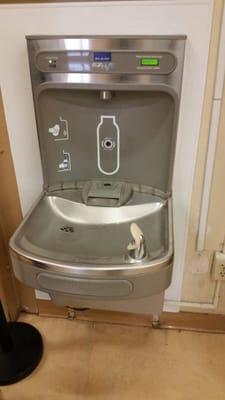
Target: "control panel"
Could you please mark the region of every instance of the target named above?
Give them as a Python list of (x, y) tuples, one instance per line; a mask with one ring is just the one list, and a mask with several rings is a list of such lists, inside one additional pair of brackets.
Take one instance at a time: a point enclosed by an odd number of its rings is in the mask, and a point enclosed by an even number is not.
[(151, 52), (117, 51), (87, 51), (43, 51), (36, 54), (36, 67), (40, 72), (75, 73), (115, 73), (166, 74), (172, 73), (176, 67), (177, 62), (176, 57), (172, 52)]

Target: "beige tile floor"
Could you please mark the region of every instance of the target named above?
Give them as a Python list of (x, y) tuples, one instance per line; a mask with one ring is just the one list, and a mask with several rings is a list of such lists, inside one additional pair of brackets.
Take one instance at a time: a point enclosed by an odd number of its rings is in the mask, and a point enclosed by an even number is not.
[(142, 327), (132, 327), (80, 321), (74, 321), (25, 315), (22, 319), (36, 326), (42, 333), (45, 345), (44, 357), (35, 372), (24, 380), (13, 385), (0, 388), (0, 400), (82, 400), (86, 399), (123, 400), (153, 400), (225, 400), (225, 335), (159, 330), (154, 330)]

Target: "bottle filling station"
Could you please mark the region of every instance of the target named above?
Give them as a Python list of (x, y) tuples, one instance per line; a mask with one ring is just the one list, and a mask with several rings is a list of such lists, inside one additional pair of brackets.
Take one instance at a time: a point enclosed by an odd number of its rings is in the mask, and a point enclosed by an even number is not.
[(27, 38), (31, 78), (44, 181), (43, 193), (10, 240), (11, 255), (17, 279), (32, 287), (48, 293), (56, 305), (73, 307), (78, 309), (85, 308), (114, 310), (159, 315), (162, 310), (165, 289), (171, 284), (173, 255), (172, 177), (180, 96), (181, 90), (185, 40), (185, 36), (133, 37), (76, 37), (39, 36)]

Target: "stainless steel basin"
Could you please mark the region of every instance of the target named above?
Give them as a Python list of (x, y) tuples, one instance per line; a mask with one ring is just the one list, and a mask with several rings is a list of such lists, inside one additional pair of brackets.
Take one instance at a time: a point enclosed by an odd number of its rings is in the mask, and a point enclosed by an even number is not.
[[(38, 263), (40, 267), (51, 270), (68, 272), (79, 270), (83, 273), (94, 274), (98, 272), (104, 275), (109, 271), (125, 272), (149, 268), (159, 263), (170, 261), (172, 256), (172, 236), (170, 222), (170, 201), (166, 201), (155, 196), (139, 194), (139, 200), (143, 203), (137, 204), (137, 196), (132, 198), (127, 205), (120, 207), (102, 207), (88, 206), (79, 201), (70, 200), (73, 191), (68, 191), (66, 198), (59, 196), (60, 192), (55, 195), (44, 195), (25, 220), (23, 224), (10, 241), (10, 247), (15, 254), (22, 257), (29, 262)], [(131, 222), (137, 222), (144, 234), (147, 246), (148, 256), (144, 261), (135, 262), (128, 259), (127, 254), (127, 247), (130, 240), (130, 226)], [(75, 196), (79, 199), (79, 190)]]

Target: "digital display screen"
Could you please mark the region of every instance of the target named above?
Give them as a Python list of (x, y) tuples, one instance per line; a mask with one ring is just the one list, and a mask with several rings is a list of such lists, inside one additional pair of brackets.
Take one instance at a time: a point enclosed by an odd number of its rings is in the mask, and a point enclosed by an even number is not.
[(94, 52), (94, 61), (97, 62), (111, 62), (112, 58), (112, 53), (110, 52)]
[(148, 66), (150, 67), (159, 66), (159, 59), (154, 57), (143, 57), (145, 58), (141, 58), (141, 66)]

